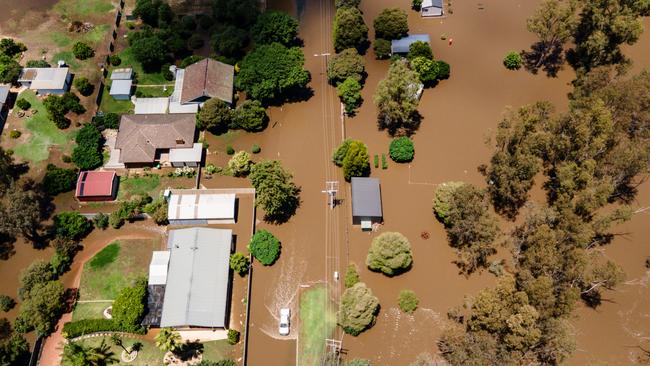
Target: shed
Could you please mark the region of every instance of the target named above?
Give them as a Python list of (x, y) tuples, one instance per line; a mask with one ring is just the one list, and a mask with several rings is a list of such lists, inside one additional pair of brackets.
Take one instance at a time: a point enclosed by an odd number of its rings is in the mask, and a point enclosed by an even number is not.
[(236, 223), (236, 194), (225, 194), (219, 191), (207, 189), (172, 189), (170, 193), (168, 201), (168, 220), (171, 225), (220, 224)]
[(110, 78), (112, 80), (132, 80), (133, 75), (133, 71), (132, 68), (119, 68), (121, 69), (116, 69), (112, 71)]
[(356, 177), (351, 177), (352, 204), (353, 225), (361, 225), (364, 230), (369, 229), (373, 223), (379, 223), (383, 221), (383, 217), (381, 197), (380, 182), (378, 178)]
[(167, 281), (168, 266), (170, 257), (170, 251), (153, 251), (152, 258), (149, 268), (148, 285), (165, 285)]
[(412, 43), (419, 41), (426, 42), (430, 44), (430, 36), (427, 34), (413, 34), (400, 39), (394, 40), (391, 43), (391, 54), (406, 54), (409, 52), (409, 48)]
[(203, 143), (194, 143), (191, 148), (170, 149), (169, 156), (169, 161), (173, 167), (198, 167), (202, 160), (203, 152)]
[(188, 229), (171, 230), (169, 234), (168, 243), (170, 258), (160, 322), (160, 327), (188, 328), (193, 327), (224, 328), (228, 327), (231, 293), (231, 272), (229, 266), (229, 260), (232, 249), (232, 231), (223, 229), (201, 228), (186, 228)]
[(114, 171), (82, 171), (79, 175), (76, 187), (75, 197), (80, 201), (110, 201), (115, 200), (119, 182), (117, 175)]
[(424, 17), (438, 17), (444, 15), (443, 4), (443, 0), (423, 0), (421, 7), (421, 15)]
[(132, 84), (132, 80), (129, 79), (125, 80), (119, 79), (117, 80), (113, 80), (111, 85), (109, 94), (116, 100), (129, 100), (131, 96)]

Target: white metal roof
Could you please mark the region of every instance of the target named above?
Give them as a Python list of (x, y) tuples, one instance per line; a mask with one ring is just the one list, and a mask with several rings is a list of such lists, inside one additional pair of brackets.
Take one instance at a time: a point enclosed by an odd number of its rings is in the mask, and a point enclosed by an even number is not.
[(70, 68), (65, 67), (63, 68), (27, 68), (23, 69), (20, 80), (29, 81), (31, 80), (30, 89), (36, 90), (40, 89), (49, 90), (57, 90), (64, 89)]
[(189, 228), (178, 230), (170, 230), (168, 244), (171, 253), (160, 326), (165, 327), (199, 326), (204, 327), (225, 327), (229, 298), (228, 293), (230, 278), (229, 261), (232, 243), (232, 230), (201, 228)]
[(203, 143), (194, 143), (192, 148), (184, 148), (170, 149), (169, 156), (169, 161), (173, 163), (180, 162), (200, 162), (202, 159)]
[(169, 98), (165, 97), (160, 97), (158, 98), (137, 98), (135, 101), (135, 105), (134, 114), (166, 114), (168, 109)]
[(132, 80), (128, 79), (129, 80), (123, 80), (119, 79), (121, 80), (113, 80), (111, 86), (109, 95), (129, 95), (130, 97), (132, 85)]
[(153, 253), (151, 262), (149, 268), (148, 285), (165, 285), (167, 282), (168, 267), (170, 256), (170, 251), (154, 251)]
[(186, 190), (173, 190), (168, 202), (168, 220), (218, 220), (235, 219), (235, 206), (236, 194), (228, 194), (210, 193), (210, 190), (203, 190), (190, 189)]
[(132, 78), (133, 72), (131, 68), (121, 68), (119, 69), (115, 69), (111, 74), (110, 79), (113, 80), (131, 80)]

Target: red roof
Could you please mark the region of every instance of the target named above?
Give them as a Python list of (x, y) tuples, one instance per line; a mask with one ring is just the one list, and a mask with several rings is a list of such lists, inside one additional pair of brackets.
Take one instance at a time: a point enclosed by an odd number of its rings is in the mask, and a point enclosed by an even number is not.
[(83, 197), (112, 196), (114, 185), (113, 183), (117, 173), (110, 171), (82, 171), (79, 175), (77, 183), (75, 197)]

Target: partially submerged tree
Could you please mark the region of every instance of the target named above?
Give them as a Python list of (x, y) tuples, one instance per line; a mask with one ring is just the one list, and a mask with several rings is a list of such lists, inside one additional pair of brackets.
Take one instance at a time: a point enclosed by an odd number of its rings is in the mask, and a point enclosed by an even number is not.
[(355, 7), (342, 7), (337, 10), (334, 22), (333, 31), (334, 47), (337, 53), (346, 49), (355, 48), (362, 52), (367, 48), (368, 40), (368, 28), (365, 23), (360, 10)]
[(392, 63), (385, 79), (381, 80), (378, 85), (374, 98), (375, 103), (378, 108), (378, 124), (380, 129), (386, 129), (391, 135), (400, 134), (404, 134), (408, 135), (414, 132), (420, 124), (420, 118), (417, 109), (419, 103), (418, 94), (418, 90), (421, 86), (417, 72), (411, 69), (406, 60), (399, 60)]
[(365, 71), (365, 62), (362, 56), (353, 47), (342, 51), (338, 54), (332, 57), (327, 66), (327, 71), (328, 79), (333, 85), (337, 85), (349, 78), (353, 78), (358, 82), (363, 79)]
[(280, 241), (267, 230), (261, 229), (254, 234), (248, 246), (248, 249), (255, 258), (261, 263), (266, 266), (271, 265), (279, 258), (281, 247)]
[(362, 177), (370, 175), (370, 169), (369, 158), (366, 145), (357, 140), (346, 139), (337, 149), (334, 153), (333, 158), (333, 162), (338, 166), (342, 167), (345, 179), (349, 182), (352, 177)]
[(360, 333), (373, 326), (376, 320), (376, 317), (379, 311), (379, 302), (370, 289), (366, 287), (365, 283), (359, 282), (344, 291), (342, 296), (338, 314), (338, 323), (346, 333), (355, 336), (359, 335)]
[(296, 39), (298, 32), (298, 21), (287, 13), (280, 11), (269, 10), (269, 11), (264, 12), (257, 18), (257, 22), (253, 27), (251, 31), (254, 41), (259, 44), (270, 44), (276, 42), (280, 43), (286, 46), (290, 46)]
[(300, 190), (292, 181), (293, 176), (280, 165), (280, 162), (266, 160), (255, 164), (252, 168), (249, 177), (251, 183), (256, 190), (256, 204), (260, 206), (264, 209), (267, 220), (283, 222), (289, 219), (295, 212), (299, 204), (299, 194)]
[(398, 232), (386, 232), (373, 239), (366, 258), (366, 264), (370, 270), (381, 272), (388, 276), (394, 276), (409, 270), (411, 268), (413, 261), (412, 257), (411, 246), (407, 238)]
[(398, 8), (388, 8), (382, 10), (378, 16), (374, 19), (373, 23), (375, 31), (375, 37), (388, 40), (398, 39), (407, 36), (409, 31), (408, 22), (408, 18), (406, 12)]

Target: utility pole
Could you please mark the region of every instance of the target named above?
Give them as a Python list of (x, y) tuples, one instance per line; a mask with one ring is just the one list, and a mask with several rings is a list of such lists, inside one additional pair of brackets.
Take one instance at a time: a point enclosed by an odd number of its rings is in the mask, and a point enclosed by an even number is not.
[(326, 189), (321, 192), (326, 193), (327, 193), (328, 197), (328, 206), (332, 209), (334, 209), (336, 204), (336, 195), (338, 191), (339, 186), (339, 182), (337, 181), (326, 181)]

